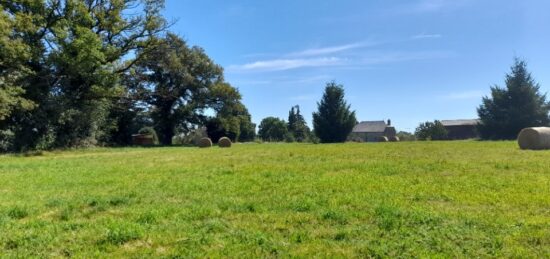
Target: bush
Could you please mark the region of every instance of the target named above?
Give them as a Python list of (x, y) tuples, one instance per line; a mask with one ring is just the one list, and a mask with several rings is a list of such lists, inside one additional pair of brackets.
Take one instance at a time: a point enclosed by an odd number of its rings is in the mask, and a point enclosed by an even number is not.
[(400, 141), (415, 141), (416, 139), (415, 135), (411, 133), (403, 131), (399, 131), (396, 136), (399, 137)]
[(0, 130), (0, 152), (7, 152), (12, 150), (14, 138), (14, 133), (10, 130)]
[(448, 134), (447, 131), (443, 125), (440, 121), (437, 120), (433, 122), (429, 122), (421, 123), (417, 128), (415, 132), (415, 135), (418, 140), (443, 140), (447, 139)]
[(290, 143), (296, 142), (296, 140), (293, 133), (289, 132), (288, 131), (285, 135), (285, 142)]
[(267, 117), (262, 120), (259, 127), (259, 133), (258, 133), (262, 140), (267, 141), (272, 141), (276, 142), (285, 140), (285, 137), (288, 132), (287, 125), (285, 121), (278, 118), (272, 117)]

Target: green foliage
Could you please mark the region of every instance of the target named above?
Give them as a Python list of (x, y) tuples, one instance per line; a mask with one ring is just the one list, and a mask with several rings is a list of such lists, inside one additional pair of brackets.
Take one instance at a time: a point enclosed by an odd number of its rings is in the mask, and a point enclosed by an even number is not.
[(125, 222), (119, 223), (114, 221), (108, 228), (105, 235), (104, 239), (102, 241), (105, 243), (116, 245), (121, 245), (130, 241), (136, 240), (141, 238), (144, 234), (142, 229), (139, 225), (135, 224), (130, 224)]
[(25, 91), (23, 87), (25, 77), (31, 74), (30, 69), (25, 61), (30, 57), (29, 46), (23, 40), (16, 38), (12, 29), (21, 23), (18, 20), (9, 16), (6, 12), (2, 11), (0, 13), (0, 101), (0, 123), (6, 119), (16, 110), (29, 110), (34, 108), (34, 103), (23, 97)]
[(13, 207), (7, 211), (7, 216), (13, 219), (22, 219), (28, 216), (29, 214), (28, 210), (26, 208), (20, 207)]
[(274, 117), (267, 117), (262, 120), (259, 126), (258, 134), (261, 139), (265, 141), (270, 141), (276, 142), (285, 140), (285, 135), (286, 137), (288, 132), (286, 123), (284, 120)]
[(296, 141), (296, 140), (294, 136), (291, 132), (287, 132), (284, 137), (284, 141), (287, 143), (297, 142)]
[[(129, 70), (142, 55), (142, 49), (151, 49), (151, 38), (165, 29), (166, 25), (160, 13), (163, 4), (162, 0), (143, 1), (137, 0), (75, 1), (59, 0), (53, 1), (4, 1), (0, 3), (2, 10), (0, 18), (0, 45), (7, 50), (0, 57), (0, 65), (7, 61), (11, 64), (9, 68), (0, 68), (0, 81), (9, 85), (0, 85), (0, 113), (10, 121), (9, 125), (0, 123), (0, 129), (12, 131), (15, 135), (13, 150), (41, 149), (96, 145), (100, 141), (110, 140), (109, 134), (116, 125), (117, 120), (108, 119), (112, 106), (124, 91), (124, 87), (120, 83), (121, 75)], [(130, 10), (134, 15), (125, 15)], [(9, 93), (3, 90), (10, 88)], [(9, 73), (8, 79), (4, 73)]]
[(220, 137), (227, 136), (234, 142), (238, 141), (243, 142), (253, 141), (255, 137), (255, 131), (256, 125), (251, 120), (251, 116), (246, 107), (241, 102), (241, 96), (237, 89), (226, 83), (221, 83), (214, 86), (210, 96), (210, 106), (216, 113), (216, 118), (211, 118), (207, 123), (209, 131), (209, 136), (216, 142)]
[(379, 144), (366, 145), (353, 143), (322, 145), (274, 143), (235, 145), (231, 150), (165, 147), (152, 149), (134, 148), (93, 149), (46, 152), (40, 157), (0, 156), (0, 255), (7, 258), (38, 258), (61, 257), (94, 258), (191, 257), (195, 258), (250, 257), (314, 258), (319, 257), (342, 258), (371, 257), (386, 258), (546, 258), (550, 255), (549, 208), (550, 151), (526, 152), (519, 149), (515, 141), (457, 141), (453, 142), (404, 142), (393, 145)]
[(416, 139), (425, 141), (426, 140), (446, 140), (448, 137), (448, 133), (447, 131), (441, 122), (437, 120), (433, 121), (435, 122), (425, 122), (420, 124), (416, 129), (415, 133)]
[(416, 140), (416, 136), (409, 132), (401, 131), (397, 133), (396, 136), (399, 137), (400, 141), (414, 141)]
[(318, 104), (318, 111), (313, 114), (314, 132), (321, 142), (326, 143), (344, 142), (354, 127), (357, 123), (355, 112), (350, 110), (350, 105), (348, 105), (344, 99), (344, 89), (342, 85), (339, 85), (333, 82), (327, 84), (322, 100)]
[(222, 82), (223, 78), (222, 68), (214, 63), (200, 47), (189, 47), (185, 41), (174, 34), (168, 33), (165, 38), (158, 39), (153, 50), (143, 49), (143, 57), (136, 65), (136, 75), (142, 80), (136, 80), (136, 88), (141, 89), (145, 93), (147, 102), (151, 107), (151, 115), (161, 143), (169, 146), (179, 127), (184, 131), (188, 131), (188, 123), (198, 123), (203, 109), (207, 108), (209, 95), (215, 85)]
[(298, 142), (305, 142), (309, 141), (311, 133), (309, 128), (304, 118), (300, 113), (300, 108), (297, 104), (296, 106), (292, 107), (290, 111), (289, 110), (288, 124), (287, 126), (289, 133), (293, 135), (293, 139)]
[(529, 127), (546, 126), (550, 125), (550, 119), (549, 114), (550, 108), (550, 104), (546, 99), (546, 95), (540, 93), (540, 85), (536, 83), (528, 71), (526, 62), (518, 59), (516, 59), (514, 64), (511, 69), (511, 73), (506, 75), (506, 88), (501, 88), (497, 86), (491, 87), (491, 97), (484, 97), (481, 105), (478, 109), (478, 114), (481, 121), (478, 129), (483, 139), (516, 139), (520, 131), (524, 128)]

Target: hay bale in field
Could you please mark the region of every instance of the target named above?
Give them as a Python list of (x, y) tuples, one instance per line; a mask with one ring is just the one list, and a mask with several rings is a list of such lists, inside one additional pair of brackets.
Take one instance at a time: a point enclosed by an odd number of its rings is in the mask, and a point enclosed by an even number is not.
[(219, 139), (218, 143), (219, 147), (226, 148), (227, 148), (231, 147), (232, 143), (230, 139), (226, 137), (223, 137)]
[(392, 142), (399, 142), (400, 140), (398, 136), (393, 136), (389, 138), (389, 141)]
[(377, 141), (380, 142), (388, 142), (389, 141), (387, 137), (385, 136), (381, 136), (377, 138)]
[(539, 150), (550, 149), (550, 127), (534, 127), (532, 128), (526, 128), (521, 131), (518, 137), (518, 143), (521, 149), (526, 150)]
[(210, 138), (205, 137), (201, 138), (198, 142), (198, 146), (201, 148), (208, 148), (212, 146), (212, 142)]

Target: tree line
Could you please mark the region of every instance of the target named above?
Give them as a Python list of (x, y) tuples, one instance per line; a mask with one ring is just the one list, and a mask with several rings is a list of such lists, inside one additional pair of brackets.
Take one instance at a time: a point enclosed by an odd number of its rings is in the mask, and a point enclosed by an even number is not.
[[(95, 146), (123, 146), (132, 144), (132, 135), (139, 132), (154, 132), (161, 144), (170, 145), (175, 137), (205, 127), (208, 135), (215, 142), (224, 135), (235, 141), (253, 141), (256, 137), (256, 128), (237, 88), (225, 81), (223, 68), (215, 63), (200, 47), (190, 46), (179, 36), (169, 31), (170, 23), (160, 14), (164, 6), (164, 0), (55, 0), (33, 1), (0, 1), (0, 127), (0, 151), (23, 151), (27, 150)], [(550, 125), (549, 115), (550, 105), (527, 69), (526, 63), (518, 59), (506, 77), (506, 87), (491, 87), (491, 97), (484, 97), (478, 111), (481, 122), (478, 128), (483, 139), (513, 139), (523, 127)], [(313, 129), (309, 128), (298, 106), (291, 108), (287, 121), (272, 117), (261, 120), (258, 136), (265, 141), (305, 141), (329, 143), (345, 141), (356, 123), (355, 113), (345, 101), (343, 86), (332, 82), (327, 84), (324, 94), (313, 117)], [(420, 139), (444, 139), (445, 134), (439, 122), (421, 124), (415, 135)]]
[[(540, 86), (535, 80), (527, 68), (527, 63), (520, 59), (516, 58), (511, 68), (511, 72), (506, 75), (504, 87), (495, 86), (491, 87), (491, 96), (482, 97), (482, 103), (477, 109), (480, 123), (476, 126), (481, 140), (515, 140), (522, 128), (531, 127), (550, 126), (550, 103), (546, 98), (546, 94), (540, 93)], [(318, 111), (313, 114), (313, 131), (310, 131), (300, 113), (299, 106), (293, 107), (289, 113), (288, 122), (278, 118), (272, 117), (265, 118), (260, 124), (259, 131), (259, 137), (265, 141), (275, 141), (300, 142), (307, 141), (329, 143), (346, 141), (353, 128), (357, 123), (355, 112), (350, 110), (349, 106), (344, 99), (344, 90), (342, 86), (332, 82), (327, 84), (322, 100), (318, 104)], [(416, 129), (414, 133), (398, 132), (397, 136), (402, 140), (408, 141), (415, 140), (448, 140), (448, 132), (440, 120), (422, 122)]]
[[(480, 121), (476, 128), (482, 140), (515, 140), (521, 130), (528, 127), (533, 127), (550, 126), (550, 102), (547, 101), (546, 94), (540, 93), (540, 84), (537, 83), (527, 68), (527, 63), (523, 60), (516, 58), (510, 72), (505, 77), (505, 87), (501, 87), (497, 85), (491, 87), (491, 95), (483, 97), (481, 105), (477, 109), (477, 111)], [(446, 140), (448, 132), (439, 120), (438, 121), (421, 123), (415, 131), (415, 135), (418, 140)]]
[(201, 125), (208, 125), (216, 134), (228, 136), (235, 140), (254, 140), (255, 128), (248, 111), (242, 103), (239, 91), (224, 80), (223, 68), (213, 62), (200, 47), (190, 46), (183, 39), (168, 31), (170, 23), (160, 14), (165, 4), (162, 0), (69, 0), (23, 1), (0, 1), (0, 4), (0, 113), (0, 151), (17, 151), (102, 145), (114, 146), (131, 144), (131, 136), (145, 127), (154, 128), (161, 144), (169, 145), (176, 134), (185, 133)]
[(334, 82), (329, 82), (326, 86), (322, 99), (317, 103), (318, 107), (317, 111), (313, 113), (313, 130), (310, 130), (303, 116), (301, 115), (299, 106), (293, 106), (289, 112), (288, 122), (276, 117), (267, 117), (260, 122), (258, 136), (265, 141), (308, 142), (334, 143), (346, 141), (353, 128), (357, 123), (355, 112), (351, 110), (350, 106), (345, 99), (345, 93), (343, 85), (338, 84)]

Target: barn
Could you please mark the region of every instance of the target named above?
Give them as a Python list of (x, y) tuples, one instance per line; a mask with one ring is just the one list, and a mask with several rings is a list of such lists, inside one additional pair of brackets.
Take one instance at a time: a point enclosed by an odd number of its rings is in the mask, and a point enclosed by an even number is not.
[(375, 142), (379, 141), (380, 137), (386, 137), (391, 138), (396, 136), (396, 129), (392, 126), (389, 119), (387, 123), (382, 120), (380, 121), (364, 121), (357, 124), (353, 129), (351, 133), (348, 138), (349, 141), (366, 142)]
[(480, 138), (477, 130), (477, 126), (481, 121), (478, 119), (461, 119), (459, 120), (442, 120), (441, 122), (443, 126), (444, 126), (448, 133), (448, 139), (452, 140), (456, 140), (471, 139)]

